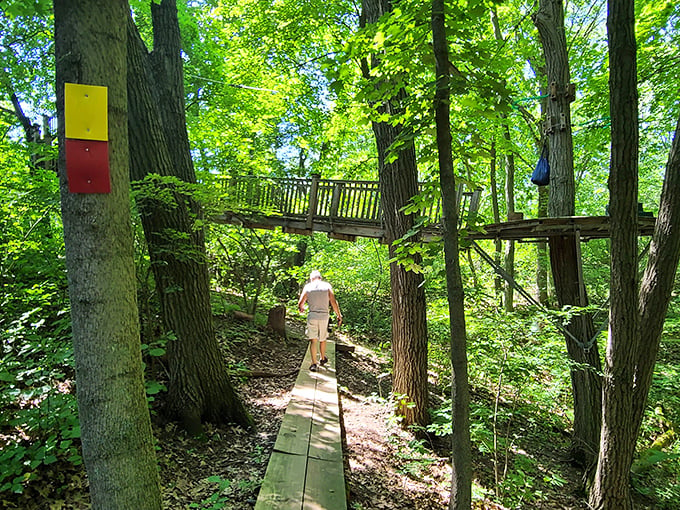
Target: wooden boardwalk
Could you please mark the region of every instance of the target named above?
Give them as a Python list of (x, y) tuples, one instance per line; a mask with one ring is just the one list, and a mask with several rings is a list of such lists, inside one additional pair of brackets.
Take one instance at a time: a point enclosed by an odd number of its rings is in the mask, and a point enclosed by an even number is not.
[(271, 456), (255, 507), (256, 510), (301, 510), (347, 510), (339, 405), (335, 365), (335, 343), (328, 340), (326, 355), (330, 361), (317, 372), (310, 372), (311, 358), (308, 349), (304, 359)]

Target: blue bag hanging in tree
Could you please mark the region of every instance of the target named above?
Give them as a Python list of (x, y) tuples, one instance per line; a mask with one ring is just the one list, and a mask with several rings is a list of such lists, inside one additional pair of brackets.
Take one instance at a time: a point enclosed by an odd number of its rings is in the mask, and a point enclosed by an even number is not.
[(550, 178), (550, 168), (548, 160), (548, 153), (547, 146), (545, 143), (542, 148), (541, 155), (539, 159), (535, 169), (531, 177), (531, 182), (536, 185), (540, 186), (544, 186), (549, 184)]

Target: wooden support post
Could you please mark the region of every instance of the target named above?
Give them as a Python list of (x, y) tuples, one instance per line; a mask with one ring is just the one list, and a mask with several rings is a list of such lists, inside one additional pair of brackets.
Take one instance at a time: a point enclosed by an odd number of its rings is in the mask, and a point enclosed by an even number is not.
[(578, 293), (579, 305), (583, 307), (587, 306), (587, 301), (585, 283), (583, 274), (583, 270), (581, 248), (581, 233), (579, 228), (575, 228), (575, 233), (574, 238), (576, 253), (577, 263)]
[(317, 211), (318, 197), (318, 191), (320, 176), (320, 174), (312, 174), (312, 178), (311, 182), (309, 198), (309, 207), (307, 216), (306, 227), (311, 230), (312, 229), (314, 216), (315, 216)]

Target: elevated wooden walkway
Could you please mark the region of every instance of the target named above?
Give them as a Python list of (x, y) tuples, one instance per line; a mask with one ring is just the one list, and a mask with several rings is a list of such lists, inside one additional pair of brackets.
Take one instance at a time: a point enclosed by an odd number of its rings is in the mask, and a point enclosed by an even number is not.
[[(212, 217), (212, 222), (238, 224), (250, 228), (274, 229), (280, 226), (285, 232), (309, 235), (316, 231), (325, 232), (332, 238), (354, 241), (358, 236), (381, 239), (385, 236), (380, 196), (379, 181), (327, 180), (314, 175), (311, 179), (242, 176), (225, 176), (223, 187), (224, 202), (222, 213)], [(501, 223), (482, 225), (478, 220), (481, 190), (465, 191), (461, 184), (457, 189), (458, 228), (467, 227), (467, 235), (471, 240), (494, 239), (528, 241), (544, 240), (559, 236), (571, 235), (584, 241), (610, 237), (610, 225), (608, 216), (543, 218), (512, 220)], [(426, 219), (424, 235), (430, 237), (441, 233), (441, 201), (436, 186), (430, 183), (419, 183), (420, 192), (432, 197), (416, 215)], [(639, 217), (639, 236), (652, 235), (656, 218), (644, 215)]]
[(317, 372), (310, 372), (311, 358), (308, 350), (304, 359), (271, 456), (254, 510), (343, 510), (347, 509), (339, 406), (335, 368), (335, 343), (328, 339), (326, 355), (330, 361)]
[[(326, 232), (333, 238), (354, 241), (358, 236), (381, 239), (385, 236), (378, 181), (327, 180), (315, 175), (310, 179), (240, 176), (225, 177), (223, 192), (225, 199), (223, 213), (212, 217), (213, 222), (237, 224), (250, 228), (272, 229), (280, 226), (285, 232), (310, 235), (314, 232)], [(468, 211), (459, 215), (459, 223), (472, 221), (478, 207), (480, 191), (464, 192), (461, 184), (457, 196), (459, 211)], [(427, 231), (435, 234), (440, 220), (440, 199), (436, 198), (419, 212), (419, 216), (427, 218), (431, 224)], [(420, 183), (420, 190), (435, 189), (425, 183)]]
[[(523, 219), (494, 224), (485, 225), (482, 230), (468, 233), (469, 238), (474, 240), (489, 239), (515, 240), (520, 241), (543, 240), (558, 236), (574, 235), (583, 241), (606, 238), (610, 237), (610, 218), (606, 216), (595, 216), (591, 217), (579, 216), (572, 217), (560, 217)], [(650, 216), (638, 216), (638, 236), (651, 236), (654, 230), (656, 218)]]

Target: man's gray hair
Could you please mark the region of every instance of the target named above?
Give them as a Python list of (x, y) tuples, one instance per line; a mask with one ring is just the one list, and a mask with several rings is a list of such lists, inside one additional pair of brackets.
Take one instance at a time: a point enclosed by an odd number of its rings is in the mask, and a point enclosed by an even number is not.
[(314, 271), (311, 271), (310, 276), (309, 275), (310, 280), (316, 279), (316, 278), (320, 279), (321, 278), (321, 274), (320, 271), (316, 270), (312, 270)]

